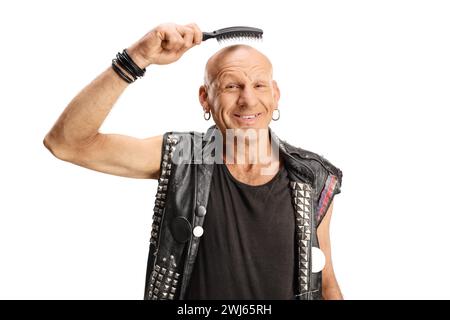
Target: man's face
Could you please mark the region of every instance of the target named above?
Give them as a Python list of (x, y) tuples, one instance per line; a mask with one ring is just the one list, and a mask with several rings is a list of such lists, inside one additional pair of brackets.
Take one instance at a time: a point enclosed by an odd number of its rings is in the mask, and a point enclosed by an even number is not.
[[(237, 129), (262, 128), (267, 129), (271, 120), (273, 110), (277, 108), (279, 97), (279, 90), (275, 81), (272, 80), (272, 68), (270, 62), (265, 57), (255, 50), (243, 49), (238, 49), (219, 59), (212, 61), (210, 73), (212, 78), (211, 83), (208, 87), (203, 89), (206, 96), (202, 104), (206, 111), (210, 111), (215, 122), (219, 128), (223, 133), (227, 129)], [(202, 88), (199, 93), (202, 95)]]

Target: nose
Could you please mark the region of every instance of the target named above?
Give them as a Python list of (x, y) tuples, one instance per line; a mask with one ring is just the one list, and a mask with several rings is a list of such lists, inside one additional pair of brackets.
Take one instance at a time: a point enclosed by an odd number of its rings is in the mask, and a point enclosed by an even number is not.
[(238, 105), (242, 107), (249, 106), (247, 107), (252, 107), (257, 105), (258, 101), (258, 99), (254, 90), (251, 86), (246, 86), (241, 89), (240, 94), (238, 101)]

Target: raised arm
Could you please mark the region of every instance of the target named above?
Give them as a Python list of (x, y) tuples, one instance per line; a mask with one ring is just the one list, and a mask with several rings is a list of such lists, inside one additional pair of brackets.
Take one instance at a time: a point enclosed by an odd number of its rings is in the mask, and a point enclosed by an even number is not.
[[(161, 154), (162, 136), (158, 136), (142, 139), (116, 134), (100, 134), (99, 129), (119, 97), (129, 84), (118, 76), (113, 69), (109, 67), (81, 91), (68, 105), (44, 139), (44, 144), (57, 158), (94, 170), (110, 174), (128, 177), (157, 179), (159, 175), (159, 167)], [(184, 25), (164, 24), (156, 27), (126, 50), (134, 62), (141, 68), (145, 68), (152, 64), (168, 64), (176, 61), (188, 50), (202, 41), (202, 31), (194, 24)]]

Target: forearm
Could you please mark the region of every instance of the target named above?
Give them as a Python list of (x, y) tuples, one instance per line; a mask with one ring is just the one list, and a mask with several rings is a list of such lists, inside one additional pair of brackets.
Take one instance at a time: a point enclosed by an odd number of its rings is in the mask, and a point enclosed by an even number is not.
[(343, 296), (340, 289), (338, 282), (335, 275), (331, 259), (331, 255), (328, 255), (328, 262), (322, 271), (322, 295), (325, 300), (343, 300)]
[[(68, 150), (81, 147), (90, 143), (96, 137), (103, 122), (120, 96), (129, 84), (119, 77), (110, 66), (79, 93), (75, 96), (60, 116), (50, 131), (45, 138), (45, 142), (47, 146), (64, 150)], [(132, 51), (128, 53), (135, 59), (137, 58)]]
[(322, 288), (322, 295), (324, 300), (342, 300), (344, 299), (341, 291), (338, 285), (337, 284), (334, 286)]
[(111, 110), (113, 106), (128, 84), (119, 77), (117, 75), (111, 67), (110, 67), (101, 74), (81, 91), (69, 104), (54, 125), (46, 137), (45, 141), (55, 147), (66, 148), (74, 147), (88, 143), (97, 134), (100, 127)]

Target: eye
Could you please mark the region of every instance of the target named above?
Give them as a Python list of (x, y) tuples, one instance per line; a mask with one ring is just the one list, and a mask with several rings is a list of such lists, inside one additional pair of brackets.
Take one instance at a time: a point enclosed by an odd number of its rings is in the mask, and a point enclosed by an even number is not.
[(229, 85), (228, 83), (225, 87), (225, 89), (239, 89), (240, 87), (239, 85), (234, 83), (230, 83)]
[(263, 83), (257, 83), (255, 86), (255, 88), (264, 88), (267, 86)]

